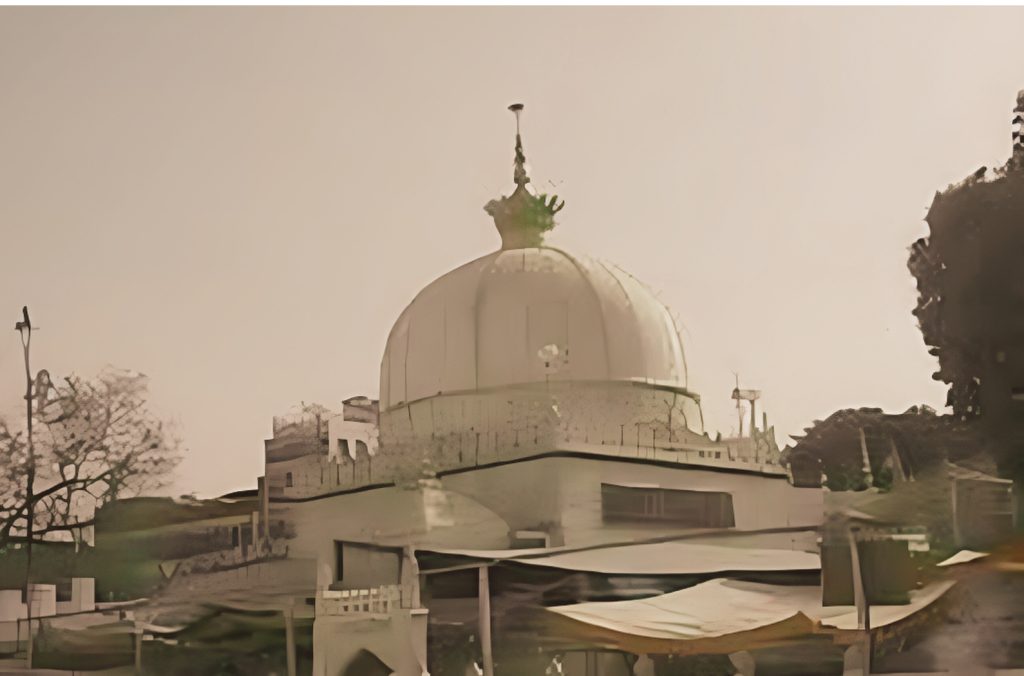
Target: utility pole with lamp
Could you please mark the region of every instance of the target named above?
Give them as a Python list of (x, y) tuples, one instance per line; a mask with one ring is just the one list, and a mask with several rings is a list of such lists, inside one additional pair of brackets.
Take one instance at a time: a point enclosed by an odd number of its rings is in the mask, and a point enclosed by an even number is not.
[(16, 329), (19, 333), (23, 347), (26, 381), (26, 395), (25, 393), (27, 426), (26, 491), (26, 553), (25, 592), (27, 632), (26, 666), (32, 668), (33, 650), (31, 576), (33, 530), (34, 522), (34, 496), (35, 458), (33, 440), (33, 414), (32, 405), (34, 380), (30, 368), (30, 347), (33, 328), (31, 322), (27, 306), (23, 306), (23, 319), (16, 323)]

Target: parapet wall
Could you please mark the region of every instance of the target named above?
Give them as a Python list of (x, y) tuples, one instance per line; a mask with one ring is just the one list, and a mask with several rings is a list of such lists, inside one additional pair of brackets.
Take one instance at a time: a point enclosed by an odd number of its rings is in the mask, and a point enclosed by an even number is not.
[(778, 469), (778, 450), (769, 434), (717, 442), (693, 430), (703, 427), (697, 400), (676, 390), (637, 383), (564, 383), (435, 396), (380, 413), (379, 447), (355, 458), (335, 453), (313, 454), (267, 467), (268, 474), (277, 473), (274, 483), (284, 485), (280, 475), (291, 473), (291, 483), (278, 496), (287, 499), (303, 498), (380, 484), (405, 483), (421, 477), (424, 470), (439, 472), (502, 462), (556, 450), (577, 449), (617, 456), (629, 455), (676, 462), (743, 463)]

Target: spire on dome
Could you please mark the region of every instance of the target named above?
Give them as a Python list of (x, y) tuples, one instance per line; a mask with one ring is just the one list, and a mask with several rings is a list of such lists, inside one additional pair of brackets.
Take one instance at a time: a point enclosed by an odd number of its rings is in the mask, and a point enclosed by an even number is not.
[(1024, 90), (1018, 91), (1017, 104), (1013, 112), (1014, 116), (1012, 122), (1013, 127), (1012, 136), (1012, 143), (1013, 155), (1016, 157), (1024, 157)]
[(514, 181), (517, 186), (522, 186), (530, 182), (525, 166), (526, 160), (520, 132), (520, 113), (524, 108), (524, 104), (518, 103), (509, 106), (509, 110), (515, 115), (516, 123), (515, 165), (514, 174)]
[(513, 249), (542, 246), (544, 234), (555, 226), (554, 215), (564, 207), (564, 202), (558, 203), (558, 196), (534, 195), (527, 185), (530, 181), (525, 165), (526, 161), (520, 131), (520, 114), (524, 107), (520, 102), (509, 106), (516, 118), (516, 135), (514, 169), (513, 177), (516, 187), (511, 196), (492, 200), (484, 207), (485, 211), (493, 217), (502, 240), (502, 249)]

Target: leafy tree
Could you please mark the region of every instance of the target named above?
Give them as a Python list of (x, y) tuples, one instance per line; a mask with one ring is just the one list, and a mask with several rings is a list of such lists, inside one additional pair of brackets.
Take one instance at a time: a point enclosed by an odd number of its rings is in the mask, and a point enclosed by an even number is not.
[[(1024, 145), (1018, 142), (1007, 165), (993, 170), (983, 167), (961, 182), (936, 195), (927, 215), (929, 234), (913, 243), (907, 265), (916, 280), (919, 296), (914, 312), (930, 354), (937, 357), (939, 369), (932, 377), (948, 385), (947, 403), (960, 420), (977, 423), (985, 448), (995, 457), (1004, 476), (1024, 479), (1024, 416), (1020, 407), (1021, 365), (1024, 355), (1024, 278), (1018, 273), (1024, 250)], [(1015, 113), (1024, 120), (1024, 91)]]
[[(26, 541), (28, 513), (33, 512), (33, 542), (78, 539), (82, 529), (92, 525), (96, 509), (118, 498), (137, 495), (163, 485), (180, 459), (180, 440), (148, 408), (147, 378), (140, 374), (110, 368), (91, 380), (71, 375), (59, 384), (51, 383), (48, 377), (37, 379), (32, 453), (30, 457), (26, 433), (11, 421), (0, 419), (0, 549)], [(34, 457), (35, 473), (31, 502), (28, 498), (27, 477)]]

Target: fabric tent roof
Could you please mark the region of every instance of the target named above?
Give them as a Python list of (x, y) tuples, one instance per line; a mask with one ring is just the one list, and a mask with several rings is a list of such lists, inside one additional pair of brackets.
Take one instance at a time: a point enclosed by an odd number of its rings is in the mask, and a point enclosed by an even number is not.
[(969, 550), (961, 550), (943, 561), (936, 564), (939, 567), (946, 567), (966, 563), (989, 556), (989, 553), (980, 552)]
[(586, 623), (627, 634), (662, 639), (687, 640), (716, 637), (777, 624), (801, 614), (801, 608), (813, 608), (820, 596), (820, 588), (813, 586), (786, 587), (721, 579), (715, 579), (684, 590), (644, 599), (609, 602), (593, 602), (548, 608), (553, 612)]
[[(723, 579), (716, 579), (679, 591), (639, 600), (583, 603), (549, 608), (552, 613), (575, 622), (576, 633), (591, 640), (633, 651), (687, 653), (726, 653), (819, 633), (840, 635), (857, 629), (857, 610), (852, 606), (821, 607), (820, 586), (783, 586)], [(910, 604), (894, 606), (872, 606), (870, 610), (873, 628), (891, 625), (923, 609), (941, 597), (955, 582), (945, 581), (911, 592)]]
[[(922, 610), (943, 596), (957, 581), (951, 580), (934, 583), (922, 589), (910, 591), (910, 603), (899, 605), (872, 605), (870, 609), (871, 627), (876, 628), (886, 626), (901, 621)], [(857, 612), (854, 606), (833, 606), (819, 609), (813, 613), (819, 621), (824, 630), (856, 631), (858, 627)]]
[(623, 545), (567, 551), (563, 549), (549, 550), (512, 550), (490, 551), (447, 549), (428, 549), (436, 553), (502, 561), (513, 561), (517, 563), (591, 573), (631, 575), (675, 575), (738, 572), (820, 571), (820, 556), (815, 553), (777, 549), (761, 549), (672, 541), (664, 542)]

